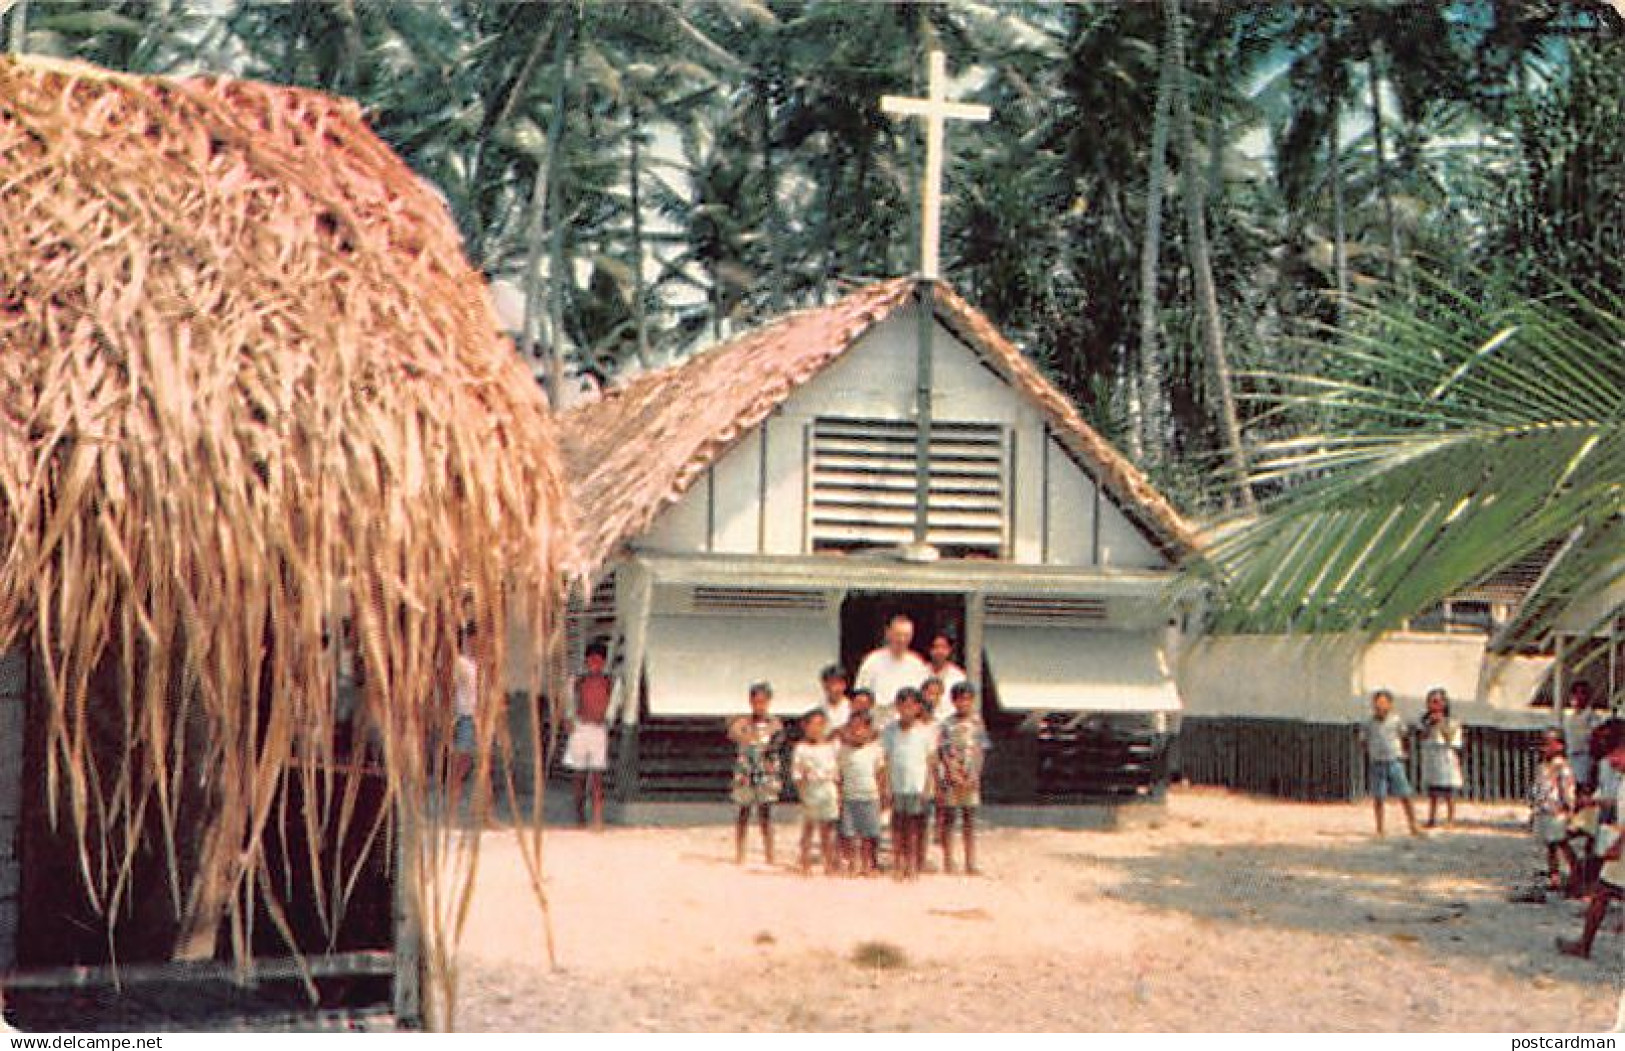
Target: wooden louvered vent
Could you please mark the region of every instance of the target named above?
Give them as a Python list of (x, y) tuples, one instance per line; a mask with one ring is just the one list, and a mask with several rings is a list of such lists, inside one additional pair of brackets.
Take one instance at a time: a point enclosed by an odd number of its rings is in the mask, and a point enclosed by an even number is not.
[(717, 613), (748, 614), (797, 612), (804, 613), (822, 612), (826, 606), (826, 596), (821, 590), (782, 588), (742, 588), (700, 585), (695, 587), (692, 593), (692, 611), (698, 613)]
[(1107, 621), (1108, 613), (1105, 601), (1094, 598), (1009, 595), (988, 595), (984, 600), (984, 612), (988, 624), (1022, 624), (1061, 627), (1086, 627), (1097, 626)]
[[(899, 545), (912, 541), (915, 516), (916, 427), (912, 421), (824, 418), (814, 421), (811, 438), (809, 534), (813, 550), (848, 550)], [(1007, 442), (1004, 428), (997, 424), (936, 421), (932, 427), (928, 540), (945, 554), (1002, 556), (1007, 544)]]

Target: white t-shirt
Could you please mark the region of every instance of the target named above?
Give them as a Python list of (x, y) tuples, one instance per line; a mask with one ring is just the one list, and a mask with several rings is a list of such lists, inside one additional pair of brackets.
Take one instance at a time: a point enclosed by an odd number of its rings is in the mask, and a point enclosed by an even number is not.
[(851, 705), (849, 700), (845, 700), (838, 706), (831, 706), (827, 700), (821, 704), (820, 709), (826, 716), (827, 726), (827, 732), (832, 735), (841, 729), (848, 723), (851, 713)]
[(884, 768), (884, 751), (878, 740), (871, 740), (862, 746), (854, 747), (842, 745), (838, 758), (842, 797), (849, 800), (877, 800), (879, 796), (879, 771)]
[(827, 739), (817, 743), (803, 741), (796, 744), (792, 753), (792, 778), (799, 785), (804, 783), (810, 786), (835, 783), (837, 776), (837, 744), (832, 740)]
[(930, 675), (929, 664), (913, 650), (905, 651), (901, 657), (894, 657), (888, 649), (883, 647), (870, 653), (860, 665), (856, 680), (856, 688), (872, 690), (877, 708), (892, 705), (895, 701), (897, 692), (905, 687), (917, 689)]
[(1382, 721), (1373, 717), (1367, 721), (1364, 728), (1368, 758), (1371, 762), (1387, 762), (1403, 760), (1405, 754), (1404, 743), (1405, 725), (1396, 712), (1391, 711)]
[(454, 707), (456, 715), (473, 717), (476, 713), (476, 704), (478, 688), (478, 672), (475, 660), (465, 655), (458, 655), (454, 671)]
[(927, 791), (929, 759), (936, 747), (936, 733), (924, 723), (917, 723), (908, 729), (896, 724), (888, 730), (886, 742), (886, 757), (892, 791), (897, 794), (923, 794)]

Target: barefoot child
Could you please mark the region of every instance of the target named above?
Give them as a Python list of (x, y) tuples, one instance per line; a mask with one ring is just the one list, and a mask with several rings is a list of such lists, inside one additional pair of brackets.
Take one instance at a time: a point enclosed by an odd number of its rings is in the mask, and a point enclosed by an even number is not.
[(1412, 835), (1420, 835), (1411, 795), (1412, 791), (1405, 769), (1404, 724), (1393, 708), (1393, 696), (1387, 689), (1379, 689), (1372, 696), (1372, 718), (1361, 726), (1368, 755), (1369, 786), (1373, 798), (1376, 830), (1379, 837), (1385, 834), (1384, 821), (1385, 800), (1391, 793), (1400, 801)]
[(1463, 728), (1451, 717), (1448, 697), (1444, 688), (1433, 688), (1426, 695), (1426, 710), (1419, 725), (1423, 788), (1429, 798), (1427, 828), (1436, 827), (1440, 802), (1445, 804), (1447, 828), (1455, 822), (1456, 798), (1464, 784), (1460, 757), (1463, 746)]
[(844, 729), (844, 739), (838, 754), (838, 767), (841, 809), (840, 830), (843, 856), (851, 875), (869, 876), (878, 872), (878, 852), (881, 829), (880, 818), (881, 799), (887, 794), (885, 758), (867, 712), (854, 714)]
[(773, 864), (772, 805), (778, 801), (782, 788), (780, 752), (784, 729), (781, 721), (769, 713), (772, 695), (771, 686), (764, 682), (751, 685), (749, 689), (750, 715), (736, 717), (729, 725), (728, 736), (737, 749), (731, 796), (738, 809), (736, 825), (736, 862), (743, 864), (746, 852), (746, 836), (752, 810), (757, 812), (767, 864)]
[(895, 875), (900, 879), (915, 879), (922, 866), (929, 799), (935, 768), (935, 734), (924, 724), (920, 692), (906, 686), (897, 693), (898, 722), (889, 729), (886, 739), (886, 757), (893, 817), (893, 841), (896, 858)]
[(1544, 737), (1541, 748), (1542, 761), (1537, 769), (1531, 792), (1532, 822), (1535, 835), (1547, 850), (1548, 891), (1561, 891), (1566, 887), (1560, 878), (1560, 861), (1567, 867), (1570, 887), (1581, 877), (1576, 856), (1568, 842), (1569, 824), (1577, 803), (1575, 777), (1565, 755), (1565, 743), (1560, 731), (1550, 731)]
[(937, 801), (939, 838), (945, 872), (956, 871), (950, 845), (956, 817), (962, 829), (965, 868), (966, 874), (977, 875), (975, 839), (976, 814), (981, 802), (981, 783), (985, 757), (990, 743), (981, 719), (975, 710), (976, 692), (968, 681), (960, 681), (950, 689), (953, 714), (940, 728), (938, 775), (939, 787)]
[(836, 872), (835, 828), (839, 813), (837, 746), (834, 740), (826, 736), (828, 718), (820, 708), (805, 715), (802, 724), (804, 739), (796, 744), (792, 753), (791, 769), (802, 811), (800, 847), (800, 865), (803, 875), (810, 874), (812, 841), (816, 833), (826, 876)]
[(596, 642), (587, 647), (585, 654), (586, 671), (574, 683), (575, 711), (568, 733), (563, 759), (564, 766), (576, 774), (575, 807), (579, 824), (586, 826), (589, 820), (587, 806), (589, 795), (591, 804), (591, 827), (597, 831), (603, 829), (603, 777), (607, 767), (608, 734), (607, 717), (612, 695), (612, 681), (605, 671), (607, 647)]
[[(1602, 852), (1603, 865), (1586, 910), (1581, 937), (1576, 942), (1559, 938), (1557, 944), (1560, 951), (1569, 955), (1588, 957), (1596, 936), (1611, 904), (1625, 896), (1625, 862), (1620, 859), (1625, 844), (1615, 826), (1610, 845)], [(1625, 772), (1625, 735), (1615, 734), (1610, 741), (1611, 749), (1601, 761), (1611, 765), (1616, 772)], [(1618, 799), (1616, 798), (1615, 820), (1618, 820)]]

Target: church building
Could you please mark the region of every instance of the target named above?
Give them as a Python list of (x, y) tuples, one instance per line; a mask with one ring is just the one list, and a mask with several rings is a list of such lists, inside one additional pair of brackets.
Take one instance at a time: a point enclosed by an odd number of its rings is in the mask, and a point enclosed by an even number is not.
[(612, 779), (620, 802), (724, 799), (731, 763), (723, 719), (745, 710), (749, 683), (771, 681), (778, 713), (792, 720), (819, 702), (818, 670), (835, 661), (852, 673), (895, 612), (912, 616), (919, 650), (938, 632), (947, 632), (981, 697), (996, 751), (986, 788), (989, 803), (1049, 803), (1157, 795), (1165, 773), (1165, 750), (1181, 709), (1172, 673), (1180, 629), (1166, 599), (1174, 568), (1196, 545), (1195, 530), (990, 321), (940, 281), (901, 277), (861, 287), (832, 304), (803, 310), (617, 388), (562, 415), (561, 428), (584, 546), (597, 586), (569, 618), (572, 661), (590, 639), (608, 641), (617, 678)]

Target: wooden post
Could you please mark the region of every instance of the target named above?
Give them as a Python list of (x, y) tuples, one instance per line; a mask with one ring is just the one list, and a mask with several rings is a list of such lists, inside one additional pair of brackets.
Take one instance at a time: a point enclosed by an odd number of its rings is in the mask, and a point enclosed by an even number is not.
[(406, 1028), (420, 1028), (423, 1022), (422, 999), (422, 927), (416, 895), (419, 884), (419, 828), (410, 815), (411, 806), (397, 803), (395, 810), (396, 820), (393, 908), (394, 925), (392, 1010), (398, 1026)]
[(914, 543), (922, 549), (929, 543), (929, 512), (932, 414), (934, 299), (932, 282), (926, 279), (917, 287), (919, 315), (916, 372), (916, 427), (915, 474), (916, 496), (914, 531)]
[(16, 941), (19, 923), (20, 857), (19, 846), (22, 810), (24, 718), (26, 713), (25, 695), (27, 688), (27, 654), (24, 648), (18, 648), (0, 654), (0, 973), (10, 970), (16, 961)]

